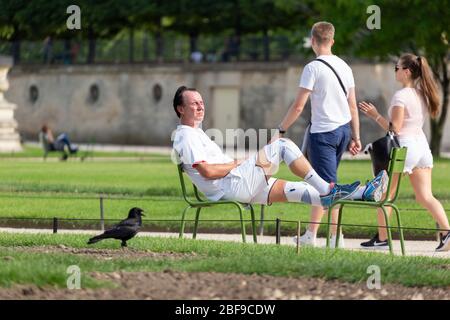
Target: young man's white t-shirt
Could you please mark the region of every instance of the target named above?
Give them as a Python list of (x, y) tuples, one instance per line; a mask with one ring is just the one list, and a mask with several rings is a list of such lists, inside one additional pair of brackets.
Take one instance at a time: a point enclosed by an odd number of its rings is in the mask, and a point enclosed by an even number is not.
[(221, 164), (233, 162), (233, 159), (225, 154), (223, 152), (219, 146), (211, 140), (201, 128), (195, 128), (185, 125), (178, 125), (174, 136), (173, 147), (183, 164), (183, 168), (197, 188), (210, 200), (215, 201), (221, 199), (224, 195), (222, 188), (222, 179), (207, 179), (201, 176), (199, 172), (195, 169), (195, 165), (204, 162), (211, 164)]
[(317, 57), (329, 63), (340, 77), (347, 92), (347, 97), (344, 93), (335, 74), (328, 66), (319, 61), (313, 61), (307, 64), (302, 73), (299, 86), (306, 89), (311, 90), (311, 111), (312, 115), (311, 120), (311, 133), (330, 132), (351, 121), (351, 114), (347, 99), (350, 88), (355, 87), (352, 71), (348, 64), (340, 58), (334, 55), (322, 55)]

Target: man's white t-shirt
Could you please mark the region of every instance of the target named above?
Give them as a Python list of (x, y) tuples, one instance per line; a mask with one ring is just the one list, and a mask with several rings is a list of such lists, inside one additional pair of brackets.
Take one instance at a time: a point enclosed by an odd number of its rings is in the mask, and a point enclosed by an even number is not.
[[(347, 99), (342, 89), (336, 76), (328, 66), (319, 61), (312, 61), (306, 65), (302, 73), (299, 86), (306, 89), (311, 90), (311, 111), (312, 115), (311, 120), (311, 133), (330, 132), (351, 121), (351, 114)], [(317, 57), (327, 62), (333, 67), (341, 79), (348, 95), (350, 88), (355, 87), (352, 71), (348, 64), (340, 58), (334, 55), (322, 55)]]
[(199, 172), (195, 169), (195, 165), (204, 162), (211, 164), (221, 164), (233, 162), (233, 159), (225, 154), (223, 152), (219, 146), (211, 140), (201, 128), (195, 128), (184, 125), (178, 125), (174, 137), (173, 148), (177, 153), (180, 159), (183, 164), (183, 168), (197, 188), (209, 199), (215, 202), (224, 196), (224, 192), (222, 190), (222, 179), (207, 179), (201, 176)]

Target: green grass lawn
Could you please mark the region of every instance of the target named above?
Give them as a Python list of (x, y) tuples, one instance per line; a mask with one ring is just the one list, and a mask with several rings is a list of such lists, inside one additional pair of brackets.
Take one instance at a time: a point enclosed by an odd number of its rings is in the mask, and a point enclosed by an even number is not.
[[(147, 214), (147, 219), (161, 219), (166, 220), (179, 219), (185, 204), (182, 200), (177, 170), (168, 157), (160, 156), (136, 161), (116, 162), (112, 161), (92, 162), (54, 162), (5, 160), (0, 161), (0, 217), (65, 218), (100, 218), (98, 195), (105, 194), (104, 209), (106, 219), (122, 219), (130, 207), (137, 206), (144, 208)], [(398, 203), (402, 213), (404, 226), (413, 227), (434, 228), (434, 222), (426, 211), (415, 211), (421, 208), (415, 203), (413, 192), (407, 177), (403, 182)], [(277, 219), (309, 221), (309, 206), (302, 204), (285, 204), (273, 204), (266, 208), (265, 219), (272, 220)], [(433, 192), (443, 203), (444, 207), (450, 208), (450, 194), (448, 186), (450, 179), (450, 160), (437, 160), (433, 172)], [(358, 179), (365, 182), (371, 173), (371, 165), (369, 161), (342, 161), (339, 173), (342, 183), (348, 183)], [(376, 224), (375, 213), (372, 209), (352, 208), (346, 210), (343, 223), (372, 225)], [(238, 213), (230, 206), (203, 209), (201, 219), (238, 219)], [(370, 236), (374, 231), (372, 227), (343, 227), (346, 235)], [(200, 232), (208, 228), (238, 227), (238, 223), (212, 222), (205, 221), (200, 223)], [(176, 230), (179, 224), (174, 222), (146, 222), (146, 225), (155, 224), (160, 227), (166, 227), (171, 230)], [(426, 236), (433, 237), (433, 232), (418, 230), (406, 230), (406, 236)], [(296, 179), (284, 165), (276, 177), (292, 180)], [(293, 232), (296, 224), (283, 223), (282, 231)], [(274, 223), (267, 223), (268, 231), (273, 231)], [(192, 219), (195, 211), (191, 209), (187, 218)], [(322, 235), (325, 228), (321, 227)], [(256, 207), (258, 216), (259, 206)]]
[[(382, 283), (393, 283), (408, 286), (425, 286), (444, 287), (450, 285), (450, 259), (441, 259), (425, 257), (401, 257), (371, 252), (351, 252), (343, 250), (330, 250), (314, 248), (302, 248), (298, 256), (294, 247), (285, 246), (244, 244), (213, 241), (181, 239), (138, 237), (129, 242), (129, 246), (136, 250), (148, 250), (155, 252), (196, 253), (195, 256), (178, 259), (165, 259), (145, 258), (133, 259), (116, 257), (110, 260), (101, 260), (86, 256), (66, 253), (36, 253), (17, 250), (17, 246), (30, 247), (40, 245), (52, 246), (63, 245), (74, 248), (85, 248), (88, 236), (83, 235), (19, 234), (0, 233), (0, 286), (31, 283), (41, 286), (46, 285), (62, 287), (66, 286), (67, 266), (78, 265), (82, 272), (82, 287), (95, 287), (109, 285), (90, 278), (85, 274), (94, 271), (100, 272), (125, 271), (162, 271), (168, 269), (176, 271), (201, 272), (215, 272), (253, 274), (251, 273), (279, 276), (304, 277), (320, 277), (328, 279), (337, 279), (349, 282), (365, 282), (368, 276), (367, 271), (368, 266), (375, 265), (380, 266)], [(118, 241), (106, 240), (95, 245), (95, 248), (118, 248)]]

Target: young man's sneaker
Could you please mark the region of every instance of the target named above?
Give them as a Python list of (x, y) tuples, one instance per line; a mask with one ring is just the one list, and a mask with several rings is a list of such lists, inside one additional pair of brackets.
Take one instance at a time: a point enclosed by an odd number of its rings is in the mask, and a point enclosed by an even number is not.
[(362, 200), (367, 201), (375, 201), (377, 202), (381, 200), (384, 193), (386, 192), (389, 178), (387, 172), (383, 169), (377, 176), (366, 184), (366, 187), (363, 193)]
[[(336, 248), (336, 235), (332, 235), (330, 239), (330, 247), (332, 248)], [(344, 238), (343, 234), (341, 234), (339, 240), (338, 248), (345, 248), (345, 245)]]
[(384, 250), (389, 249), (389, 245), (387, 240), (381, 241), (380, 241), (378, 233), (372, 238), (372, 239), (366, 242), (361, 243), (360, 246), (363, 248), (367, 249)]
[(355, 183), (342, 185), (336, 184), (333, 185), (329, 194), (322, 196), (320, 196), (322, 206), (326, 208), (330, 207), (335, 201), (343, 199), (346, 199), (352, 196), (357, 190), (360, 184), (360, 181), (356, 181)]
[(302, 246), (310, 246), (315, 247), (316, 245), (316, 237), (311, 231), (307, 230), (303, 235), (298, 238), (296, 235), (293, 239), (294, 243), (297, 244), (299, 238), (300, 244)]
[(448, 251), (450, 250), (450, 232), (448, 232), (446, 236), (440, 235), (440, 243), (439, 245), (436, 249), (437, 252)]
[(70, 148), (68, 149), (70, 149), (70, 153), (72, 154), (77, 153), (79, 148), (78, 147), (78, 146), (72, 144)]

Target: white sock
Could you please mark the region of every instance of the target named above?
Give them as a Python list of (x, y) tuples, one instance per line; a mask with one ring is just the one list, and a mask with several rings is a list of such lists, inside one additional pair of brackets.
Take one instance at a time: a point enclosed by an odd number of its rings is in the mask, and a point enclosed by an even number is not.
[(354, 200), (362, 200), (363, 198), (363, 194), (366, 188), (366, 186), (360, 186), (353, 195), (352, 195), (347, 199)]
[(304, 181), (311, 185), (318, 191), (320, 195), (326, 195), (330, 193), (330, 184), (328, 183), (320, 177), (314, 169), (311, 169), (306, 175), (304, 178)]

